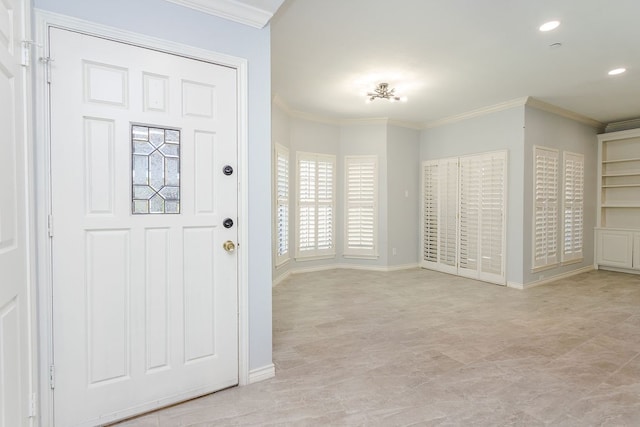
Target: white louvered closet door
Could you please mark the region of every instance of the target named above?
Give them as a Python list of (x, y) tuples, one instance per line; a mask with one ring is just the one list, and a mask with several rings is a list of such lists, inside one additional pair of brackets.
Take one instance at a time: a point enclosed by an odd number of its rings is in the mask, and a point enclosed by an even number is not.
[(505, 264), (506, 238), (506, 176), (507, 156), (506, 152), (487, 153), (481, 156), (481, 173), (480, 234), (480, 265), (478, 279), (500, 284), (506, 284)]
[(460, 158), (460, 197), (459, 228), (459, 265), (458, 274), (467, 277), (477, 278), (480, 264), (479, 257), (479, 240), (481, 203), (482, 197), (482, 180), (481, 159), (477, 156), (469, 156)]
[(499, 284), (506, 284), (505, 254), (506, 250), (506, 183), (507, 151), (500, 151), (478, 155), (424, 162), (422, 172), (423, 198), (423, 255), (421, 265), (424, 267)]
[(505, 284), (504, 250), (505, 245), (506, 175), (506, 152), (497, 152), (463, 157), (460, 160), (460, 189), (459, 238), (459, 263), (458, 274), (464, 276), (500, 284)]
[(422, 190), (423, 200), (422, 209), (423, 213), (422, 217), (423, 221), (422, 226), (422, 260), (421, 267), (435, 269), (438, 262), (438, 165), (438, 161), (425, 161), (422, 167)]
[(438, 192), (438, 268), (440, 271), (457, 274), (457, 240), (458, 226), (457, 222), (458, 206), (458, 159), (455, 158), (439, 160), (438, 171), (439, 171)]

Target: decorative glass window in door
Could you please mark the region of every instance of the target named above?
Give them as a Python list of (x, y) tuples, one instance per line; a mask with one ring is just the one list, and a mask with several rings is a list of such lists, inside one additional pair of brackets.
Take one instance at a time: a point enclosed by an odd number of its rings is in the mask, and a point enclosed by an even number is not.
[(171, 214), (180, 213), (180, 130), (137, 125), (132, 125), (132, 214)]

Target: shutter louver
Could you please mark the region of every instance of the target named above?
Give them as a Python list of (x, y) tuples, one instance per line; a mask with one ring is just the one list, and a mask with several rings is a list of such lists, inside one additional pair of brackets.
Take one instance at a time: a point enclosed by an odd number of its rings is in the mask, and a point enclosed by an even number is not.
[(478, 246), (481, 191), (481, 174), (480, 163), (477, 156), (460, 158), (460, 194), (459, 237), (459, 274), (467, 276), (476, 277), (479, 266), (478, 258), (479, 252)]
[(458, 158), (441, 160), (439, 164), (439, 204), (438, 227), (438, 263), (442, 271), (453, 272), (457, 272), (457, 213), (458, 191)]
[(333, 255), (335, 251), (334, 239), (335, 177), (335, 157), (331, 156), (305, 153), (298, 153), (297, 172), (298, 177), (297, 228), (298, 243), (296, 249), (296, 257), (312, 257)]
[(437, 248), (438, 246), (438, 161), (433, 162), (424, 162), (423, 165), (423, 229), (423, 264), (426, 268), (435, 266), (438, 260)]
[(423, 218), (422, 266), (425, 267), (500, 284), (504, 284), (506, 280), (505, 263), (506, 228), (506, 187), (507, 151), (499, 151), (485, 154), (468, 156), (459, 158), (423, 162), (422, 174)]
[(558, 151), (542, 147), (534, 147), (535, 164), (534, 188), (535, 202), (534, 226), (533, 269), (557, 264), (559, 260), (558, 251)]
[(504, 251), (506, 231), (505, 227), (506, 195), (506, 153), (502, 152), (484, 155), (482, 159), (482, 168), (481, 215), (480, 226), (481, 230), (480, 237), (480, 279), (492, 281), (498, 280), (505, 282), (505, 268)]
[(564, 178), (563, 201), (563, 220), (562, 253), (561, 260), (564, 262), (581, 260), (583, 257), (582, 249), (583, 243), (583, 224), (584, 208), (583, 204), (584, 190), (584, 155), (565, 152), (563, 164)]
[(377, 256), (377, 157), (346, 156), (345, 160), (346, 180), (346, 216), (345, 255), (371, 257)]
[(276, 266), (289, 259), (289, 153), (287, 149), (276, 144), (276, 179), (275, 183), (276, 187)]

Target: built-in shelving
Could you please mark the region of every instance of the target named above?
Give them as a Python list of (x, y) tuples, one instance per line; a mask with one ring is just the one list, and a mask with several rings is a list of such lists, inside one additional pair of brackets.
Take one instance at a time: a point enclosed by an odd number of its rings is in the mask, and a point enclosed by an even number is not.
[(596, 234), (596, 265), (632, 272), (640, 273), (640, 129), (635, 129), (598, 135), (599, 146), (598, 183), (598, 206)]

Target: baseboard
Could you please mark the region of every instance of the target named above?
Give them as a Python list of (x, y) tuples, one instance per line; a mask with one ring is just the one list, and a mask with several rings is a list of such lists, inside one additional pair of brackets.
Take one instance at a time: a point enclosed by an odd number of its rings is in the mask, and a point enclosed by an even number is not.
[(271, 364), (266, 366), (249, 371), (249, 384), (251, 384), (259, 382), (275, 377), (275, 364)]
[(272, 287), (274, 288), (280, 284), (292, 275), (292, 272), (289, 270), (278, 276), (272, 280)]
[(524, 284), (510, 281), (506, 283), (508, 287), (516, 289), (523, 290), (539, 286), (553, 282), (559, 280), (571, 277), (580, 274), (592, 271), (596, 268), (592, 265), (588, 265), (590, 266), (583, 267), (579, 269), (556, 275), (540, 280)]
[(407, 264), (394, 266), (375, 266), (351, 264), (341, 263), (343, 264), (332, 264), (319, 266), (296, 268), (291, 269), (273, 279), (272, 283), (272, 287), (276, 287), (292, 275), (299, 274), (317, 272), (330, 270), (343, 269), (358, 270), (382, 272), (389, 272), (420, 268), (418, 263)]

